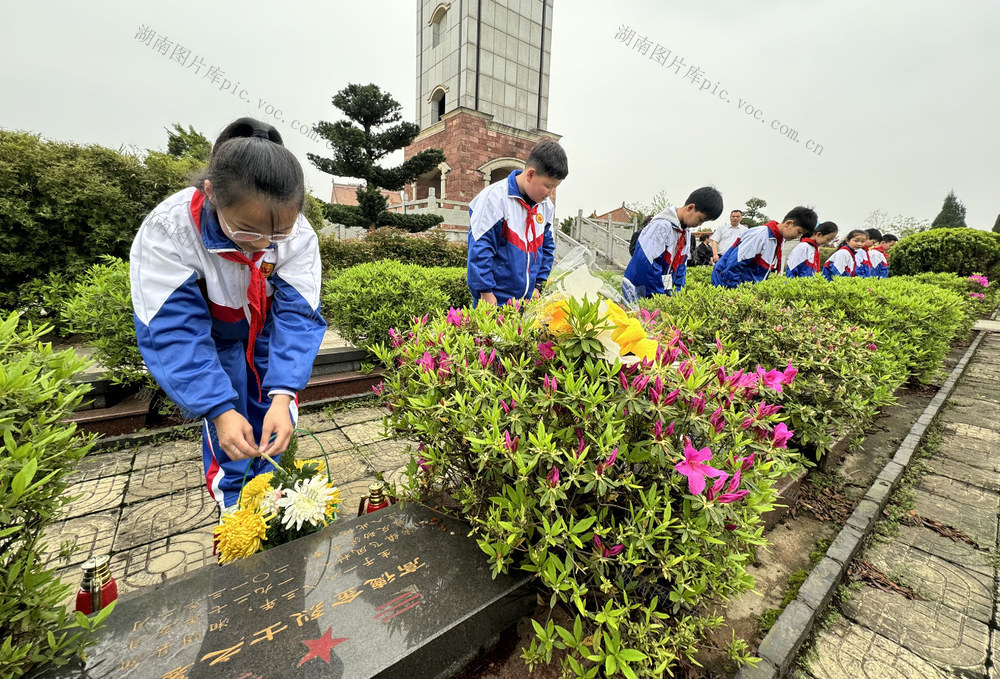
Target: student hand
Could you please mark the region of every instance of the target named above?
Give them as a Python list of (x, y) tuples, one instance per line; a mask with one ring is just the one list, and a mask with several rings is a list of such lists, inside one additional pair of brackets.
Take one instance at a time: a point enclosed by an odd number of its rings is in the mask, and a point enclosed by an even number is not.
[(493, 292), (484, 292), (480, 294), (480, 302), (484, 302), (493, 306), (497, 306), (497, 298)]
[[(271, 405), (263, 420), (262, 431), (259, 453), (265, 453), (272, 457), (282, 454), (287, 448), (294, 431), (294, 426), (291, 420), (289, 409), (292, 397), (286, 394), (277, 394), (273, 397)], [(274, 441), (270, 440), (274, 434)]]
[(717, 262), (719, 259), (720, 258), (719, 255), (715, 254), (714, 254), (711, 259), (711, 261), (713, 264)]
[(240, 460), (258, 456), (257, 447), (254, 440), (253, 429), (249, 422), (238, 412), (234, 409), (230, 409), (214, 418), (213, 423), (216, 429), (219, 446), (231, 460)]

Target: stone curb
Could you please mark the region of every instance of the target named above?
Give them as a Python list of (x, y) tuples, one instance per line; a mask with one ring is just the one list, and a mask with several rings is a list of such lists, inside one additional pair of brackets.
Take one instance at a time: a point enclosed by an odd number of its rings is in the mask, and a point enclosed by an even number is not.
[(950, 395), (986, 333), (980, 331), (901, 443), (892, 459), (885, 466), (829, 548), (825, 556), (813, 569), (799, 591), (797, 598), (786, 607), (759, 646), (758, 655), (763, 660), (755, 667), (744, 667), (736, 675), (736, 679), (776, 679), (785, 676), (793, 666), (798, 650), (811, 633), (814, 624), (829, 603), (848, 566), (861, 547), (864, 537), (868, 534), (899, 481), (928, 428)]

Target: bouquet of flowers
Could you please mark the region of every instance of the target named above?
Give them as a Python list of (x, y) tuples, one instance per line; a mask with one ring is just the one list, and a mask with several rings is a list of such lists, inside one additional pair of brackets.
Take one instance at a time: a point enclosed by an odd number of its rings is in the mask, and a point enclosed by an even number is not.
[(220, 565), (225, 564), (312, 533), (319, 531), (337, 518), (340, 505), (340, 492), (333, 485), (327, 462), (325, 473), (320, 473), (320, 461), (300, 461), (295, 458), (296, 441), (294, 437), (278, 464), (267, 455), (263, 456), (274, 467), (274, 471), (261, 474), (244, 483), (237, 505), (222, 517), (222, 523), (214, 529)]

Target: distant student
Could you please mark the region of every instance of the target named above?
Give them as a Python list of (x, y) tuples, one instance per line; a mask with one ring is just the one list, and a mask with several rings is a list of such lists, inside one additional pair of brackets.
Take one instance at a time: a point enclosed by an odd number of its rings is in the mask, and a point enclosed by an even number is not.
[(544, 285), (552, 268), (555, 245), (552, 230), (554, 208), (550, 196), (568, 173), (568, 161), (564, 150), (556, 141), (542, 141), (532, 150), (523, 170), (515, 170), (508, 177), (485, 188), (470, 203), (470, 226), (468, 239), (467, 278), (475, 307), (480, 301), (496, 306), (514, 299), (531, 299)]
[(885, 278), (889, 277), (889, 258), (888, 251), (898, 241), (898, 237), (892, 234), (883, 234), (880, 244), (870, 249), (869, 253), (873, 264), (873, 268), (876, 277)]
[(741, 210), (736, 209), (731, 212), (729, 225), (723, 224), (718, 227), (712, 235), (710, 240), (712, 254), (711, 263), (716, 263), (735, 242), (739, 238), (748, 230), (747, 226), (740, 224), (743, 214)]
[(624, 273), (623, 292), (626, 298), (631, 298), (625, 280), (635, 287), (635, 296), (639, 298), (650, 297), (657, 294), (669, 294), (672, 289), (680, 289), (685, 285), (690, 243), (687, 230), (697, 228), (707, 221), (713, 221), (719, 217), (723, 208), (722, 195), (714, 187), (703, 187), (692, 192), (681, 208), (668, 207), (656, 215), (639, 235), (635, 250)]
[(828, 221), (820, 224), (813, 233), (811, 237), (803, 237), (789, 255), (785, 273), (788, 278), (807, 277), (812, 277), (820, 273), (822, 267), (821, 262), (821, 256), (819, 248), (827, 244), (836, 238), (839, 229), (835, 223)]
[(855, 277), (872, 277), (875, 275), (873, 269), (873, 264), (870, 257), (869, 248), (873, 247), (879, 243), (881, 239), (881, 234), (879, 230), (873, 228), (865, 230), (867, 237), (863, 246), (857, 251)]
[(828, 259), (823, 268), (823, 274), (828, 282), (837, 277), (852, 277), (856, 276), (857, 258), (857, 252), (862, 248), (868, 237), (865, 231), (859, 230), (852, 230), (847, 235), (839, 249)]
[(730, 288), (734, 288), (743, 283), (751, 283), (763, 281), (773, 271), (781, 271), (781, 250), (784, 239), (795, 239), (811, 235), (817, 225), (817, 215), (811, 208), (799, 206), (794, 208), (786, 215), (781, 223), (774, 221), (750, 229), (734, 242), (733, 246), (718, 261), (713, 269), (711, 279), (712, 285)]

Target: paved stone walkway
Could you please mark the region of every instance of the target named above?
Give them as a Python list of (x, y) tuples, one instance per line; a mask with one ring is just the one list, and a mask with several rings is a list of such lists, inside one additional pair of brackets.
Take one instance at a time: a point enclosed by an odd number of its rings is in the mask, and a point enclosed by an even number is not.
[[(199, 439), (177, 440), (108, 452), (96, 452), (83, 459), (71, 479), (67, 494), (75, 498), (63, 509), (63, 520), (51, 526), (42, 538), (49, 546), (46, 556), (65, 582), (79, 582), (81, 564), (93, 555), (112, 554), (111, 569), (121, 593), (154, 584), (214, 563), (212, 529), (218, 523), (219, 511), (206, 490), (201, 458), (201, 443)], [(382, 408), (358, 407), (334, 412), (330, 417), (321, 412), (301, 414), (298, 426), (313, 433), (325, 449), (334, 481), (342, 495), (341, 517), (355, 516), (360, 499), (377, 472), (383, 472), (388, 480), (395, 480), (409, 461), (408, 442), (386, 439), (382, 434), (382, 417), (388, 412)], [(298, 459), (320, 458), (320, 447), (312, 437), (303, 435), (299, 437)], [(65, 543), (73, 549), (68, 561), (60, 559), (60, 545)]]
[(912, 599), (866, 586), (840, 604), (841, 617), (817, 634), (814, 645), (799, 660), (808, 678), (825, 679), (976, 677), (1000, 678), (1000, 663), (998, 525), (1000, 507), (1000, 335), (986, 335), (936, 421), (943, 436), (939, 451), (926, 462), (927, 471), (914, 486), (915, 514), (961, 530), (974, 544), (948, 539), (926, 527), (900, 526), (898, 535), (889, 543), (875, 543), (861, 557), (901, 584), (914, 588), (921, 598)]

